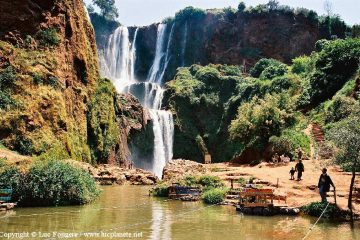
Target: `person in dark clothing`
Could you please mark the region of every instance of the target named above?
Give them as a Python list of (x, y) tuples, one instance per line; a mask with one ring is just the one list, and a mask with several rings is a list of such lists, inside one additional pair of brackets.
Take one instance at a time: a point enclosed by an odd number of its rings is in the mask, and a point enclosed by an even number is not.
[(295, 179), (294, 176), (295, 172), (296, 172), (293, 166), (290, 171), (291, 179), (289, 180), (294, 180)]
[(330, 184), (334, 189), (335, 192), (335, 186), (332, 181), (329, 175), (327, 175), (327, 169), (325, 168), (322, 169), (322, 174), (321, 174), (319, 179), (318, 186), (322, 202), (326, 203), (327, 201), (326, 196), (328, 191), (329, 192), (330, 190)]
[(297, 172), (297, 180), (300, 181), (302, 177), (302, 173), (304, 172), (304, 166), (302, 162), (302, 160), (298, 160), (300, 161), (296, 164), (295, 169)]

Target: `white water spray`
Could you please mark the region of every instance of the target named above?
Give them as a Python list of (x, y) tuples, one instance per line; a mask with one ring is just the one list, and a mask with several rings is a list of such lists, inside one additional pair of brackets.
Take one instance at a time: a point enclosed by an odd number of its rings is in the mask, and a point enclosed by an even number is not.
[[(110, 36), (105, 51), (100, 56), (101, 68), (103, 75), (109, 78), (113, 81), (117, 91), (125, 93), (132, 93), (138, 98), (144, 107), (149, 109), (149, 113), (153, 123), (154, 141), (154, 149), (151, 161), (151, 171), (159, 177), (162, 177), (162, 171), (167, 161), (173, 158), (173, 146), (174, 126), (172, 113), (169, 111), (161, 110), (164, 90), (162, 87), (162, 80), (168, 64), (170, 60), (170, 47), (174, 25), (172, 25), (165, 47), (165, 43), (167, 24), (159, 24), (157, 31), (157, 40), (156, 44), (155, 55), (152, 66), (149, 72), (146, 82), (137, 82), (135, 76), (136, 44), (138, 29), (135, 30), (134, 37), (131, 44), (129, 37), (129, 32), (127, 27), (120, 27)], [(147, 164), (141, 164), (143, 167)]]

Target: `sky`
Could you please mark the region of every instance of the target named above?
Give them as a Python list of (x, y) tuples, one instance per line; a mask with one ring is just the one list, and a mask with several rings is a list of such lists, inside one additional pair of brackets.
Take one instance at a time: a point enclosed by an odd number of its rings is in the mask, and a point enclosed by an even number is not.
[[(238, 4), (241, 0), (115, 0), (119, 13), (119, 22), (126, 26), (141, 26), (148, 25), (155, 22), (159, 22), (165, 18), (173, 16), (178, 11), (188, 6), (192, 6), (205, 9), (216, 8), (222, 8), (230, 6), (237, 8)], [(360, 24), (360, 0), (330, 0), (332, 4), (333, 13), (340, 15), (345, 22), (351, 25), (356, 24)], [(324, 5), (324, 0), (279, 0), (280, 4), (284, 5), (288, 5), (295, 8), (298, 7), (304, 7), (310, 9), (316, 10), (319, 15), (325, 14)], [(247, 6), (256, 6), (256, 5), (269, 2), (266, 0), (243, 0)], [(91, 0), (84, 0), (86, 4), (91, 3)]]

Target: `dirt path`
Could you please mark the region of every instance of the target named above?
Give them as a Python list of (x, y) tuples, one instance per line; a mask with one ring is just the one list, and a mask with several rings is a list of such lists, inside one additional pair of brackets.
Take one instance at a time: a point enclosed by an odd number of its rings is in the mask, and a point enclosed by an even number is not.
[[(247, 166), (233, 166), (226, 163), (211, 164), (206, 166), (211, 174), (219, 177), (225, 180), (229, 178), (238, 177), (238, 178), (242, 177), (246, 179), (253, 177), (260, 180), (269, 182), (271, 186), (276, 187), (278, 181), (279, 184), (277, 191), (287, 195), (287, 205), (297, 207), (316, 201), (320, 201), (320, 197), (317, 189), (311, 190), (311, 186), (317, 186), (318, 180), (321, 173), (321, 169), (325, 166), (329, 165), (329, 162), (323, 161), (305, 160), (303, 162), (305, 167), (305, 171), (303, 174), (303, 180), (299, 181), (290, 180), (290, 176), (289, 171), (291, 167), (295, 166), (295, 161), (286, 165), (276, 166), (263, 163), (255, 167)], [(347, 209), (347, 198), (349, 190), (349, 186), (351, 175), (343, 172), (338, 167), (328, 166), (328, 172), (336, 186), (337, 194), (337, 203), (342, 208)], [(356, 212), (360, 212), (360, 203), (354, 204)], [(334, 202), (334, 197), (328, 197), (329, 202)], [(360, 185), (360, 181), (359, 178), (356, 182), (358, 187)], [(229, 187), (231, 182), (227, 181)], [(329, 194), (333, 194), (331, 191)]]

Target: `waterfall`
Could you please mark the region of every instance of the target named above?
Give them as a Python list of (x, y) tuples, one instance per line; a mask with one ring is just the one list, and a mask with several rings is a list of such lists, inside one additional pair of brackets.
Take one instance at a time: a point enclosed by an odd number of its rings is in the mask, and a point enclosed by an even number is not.
[(132, 158), (137, 166), (145, 167), (159, 177), (162, 177), (162, 171), (166, 164), (173, 156), (173, 146), (174, 126), (172, 113), (170, 111), (162, 110), (162, 103), (164, 90), (162, 86), (162, 80), (168, 64), (170, 60), (170, 48), (174, 29), (174, 25), (172, 25), (169, 36), (166, 36), (167, 24), (158, 24), (156, 46), (154, 59), (147, 78), (146, 82), (138, 82), (135, 77), (136, 43), (138, 28), (135, 31), (132, 41), (129, 40), (129, 31), (127, 27), (119, 27), (110, 35), (105, 50), (100, 55), (100, 62), (102, 74), (112, 80), (118, 92), (126, 93), (130, 93), (137, 97), (141, 103), (143, 107), (148, 108), (153, 125), (154, 141), (154, 149), (151, 161), (151, 167), (141, 159), (136, 160), (136, 153)]
[(185, 66), (185, 58), (186, 48), (187, 40), (188, 30), (188, 26), (187, 22), (185, 22), (185, 26), (184, 29), (182, 42), (181, 47), (181, 67)]
[(131, 81), (135, 82), (135, 68), (136, 52), (136, 41), (138, 32), (138, 28), (136, 28), (133, 39), (131, 46), (131, 50), (130, 67), (130, 77)]
[(175, 24), (172, 24), (171, 28), (170, 33), (167, 40), (166, 47), (165, 45), (167, 25), (165, 24), (159, 24), (158, 26), (157, 35), (156, 50), (154, 60), (149, 72), (148, 81), (151, 82), (156, 83), (160, 85), (163, 83), (162, 81), (169, 62), (171, 58), (170, 55), (170, 48), (173, 35), (174, 27)]
[(135, 59), (136, 47), (135, 43), (137, 34), (137, 29), (135, 32), (133, 42), (131, 45), (129, 38), (129, 32), (127, 27), (120, 26), (110, 35), (105, 51), (101, 53), (100, 60), (101, 70), (104, 76), (110, 78), (113, 82), (116, 88), (119, 92), (123, 92), (124, 87), (134, 82), (135, 80), (134, 74), (135, 68)]

